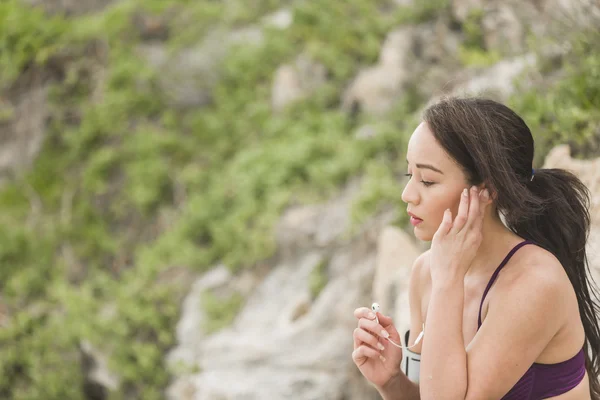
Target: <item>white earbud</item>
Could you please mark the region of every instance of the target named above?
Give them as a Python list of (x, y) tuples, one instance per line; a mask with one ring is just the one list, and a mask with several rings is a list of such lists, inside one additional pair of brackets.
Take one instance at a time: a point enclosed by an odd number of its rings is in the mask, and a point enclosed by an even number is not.
[(380, 310), (380, 305), (377, 303), (373, 303), (371, 307), (373, 312), (379, 312)]
[[(424, 335), (424, 323), (423, 325), (422, 332), (419, 334), (415, 342), (412, 346), (402, 346), (396, 343), (392, 340), (388, 337), (387, 340), (396, 346), (400, 348), (404, 348), (409, 349), (415, 346), (420, 342)], [(380, 312), (381, 308), (379, 304), (374, 302), (371, 307), (372, 311), (375, 313)], [(375, 320), (379, 325), (379, 321), (377, 315), (375, 315)]]

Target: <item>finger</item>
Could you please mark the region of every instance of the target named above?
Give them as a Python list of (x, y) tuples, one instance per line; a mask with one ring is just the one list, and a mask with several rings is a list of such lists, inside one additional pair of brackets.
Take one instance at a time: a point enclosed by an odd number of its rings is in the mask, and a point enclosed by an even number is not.
[(479, 209), (479, 228), (481, 228), (483, 224), (483, 220), (485, 215), (485, 211), (488, 205), (489, 195), (489, 190), (484, 188), (479, 194), (479, 204), (480, 202)]
[(381, 325), (374, 321), (363, 318), (362, 317), (359, 321), (359, 327), (372, 333), (380, 337), (386, 338), (389, 337), (389, 332), (382, 327)]
[(358, 339), (358, 338), (355, 333), (357, 329), (359, 329), (360, 328), (355, 328), (355, 329), (353, 332), (353, 346), (354, 350), (355, 350), (362, 345), (362, 341)]
[(469, 208), (467, 222), (465, 225), (465, 229), (477, 228), (478, 223), (481, 216), (480, 211), (480, 201), (479, 192), (477, 187), (473, 186), (469, 193)]
[(451, 233), (457, 233), (461, 231), (467, 221), (469, 205), (469, 190), (465, 188), (462, 192), (458, 210), (456, 217), (453, 222), (453, 227), (452, 225)]
[(374, 320), (376, 316), (374, 312), (369, 308), (365, 307), (361, 307), (354, 310), (354, 316), (358, 319), (362, 318), (366, 318), (372, 320)]
[(379, 324), (387, 331), (392, 335), (393, 333), (397, 333), (397, 331), (394, 325), (393, 326), (393, 321), (391, 317), (387, 316), (384, 315), (378, 312), (377, 315), (379, 320)]
[(485, 208), (489, 205), (490, 201), (489, 203), (490, 196), (489, 191), (486, 187), (485, 189), (481, 191), (480, 195), (481, 199), (481, 202), (482, 206), (480, 207), (482, 218), (485, 212)]
[(389, 337), (393, 340), (398, 340), (400, 339), (400, 335), (399, 333), (393, 324), (392, 318), (388, 316), (385, 316), (380, 313), (377, 313), (379, 320), (380, 325), (389, 333)]
[(446, 209), (444, 213), (442, 221), (438, 229), (434, 235), (434, 239), (438, 238), (443, 237), (449, 232), (452, 227), (452, 214), (450, 210)]
[(380, 359), (380, 352), (373, 349), (367, 346), (363, 345), (354, 350), (352, 354), (352, 358), (356, 363), (361, 364), (365, 362), (367, 358), (376, 359)]
[(356, 328), (353, 333), (353, 337), (355, 338), (355, 342), (359, 342), (356, 348), (363, 344), (365, 344), (376, 350), (384, 350), (384, 344), (380, 343), (378, 338), (372, 334), (360, 328)]
[(377, 315), (379, 322), (382, 327), (387, 330), (388, 327), (392, 327), (393, 329), (393, 321), (391, 317), (390, 316), (386, 316), (378, 312)]

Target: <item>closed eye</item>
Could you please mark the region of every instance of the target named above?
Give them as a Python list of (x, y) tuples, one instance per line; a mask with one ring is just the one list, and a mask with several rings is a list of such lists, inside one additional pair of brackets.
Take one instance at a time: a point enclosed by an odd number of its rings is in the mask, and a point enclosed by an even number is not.
[[(422, 180), (419, 182), (421, 182), (427, 187), (428, 187), (434, 184), (434, 182), (431, 182)], [(408, 173), (403, 176), (409, 177), (412, 177), (412, 174), (408, 174)]]

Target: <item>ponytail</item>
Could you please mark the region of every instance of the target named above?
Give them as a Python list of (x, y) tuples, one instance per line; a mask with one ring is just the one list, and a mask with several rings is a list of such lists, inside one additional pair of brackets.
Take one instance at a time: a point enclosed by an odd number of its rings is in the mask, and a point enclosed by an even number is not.
[(600, 313), (599, 296), (598, 289), (591, 274), (586, 254), (586, 245), (590, 228), (590, 216), (589, 212), (590, 198), (589, 190), (574, 174), (562, 169), (541, 169), (534, 172), (533, 179), (526, 184), (530, 192), (540, 201), (538, 210), (528, 218), (512, 219), (509, 215), (505, 215), (508, 227), (521, 237), (531, 240), (555, 255), (563, 266), (575, 290), (581, 318), (585, 331), (586, 340), (584, 347), (586, 355), (586, 366), (590, 381), (590, 391), (592, 399), (596, 400), (600, 399), (600, 329), (597, 318)]

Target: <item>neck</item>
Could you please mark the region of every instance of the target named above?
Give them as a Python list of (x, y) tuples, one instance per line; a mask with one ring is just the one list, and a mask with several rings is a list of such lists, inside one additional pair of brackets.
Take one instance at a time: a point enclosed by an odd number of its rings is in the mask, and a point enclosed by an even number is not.
[(466, 275), (476, 275), (480, 273), (488, 273), (490, 269), (495, 269), (500, 261), (504, 258), (509, 250), (523, 239), (511, 231), (503, 224), (498, 215), (494, 212), (489, 212), (484, 219), (482, 233), (483, 238), (476, 255)]

